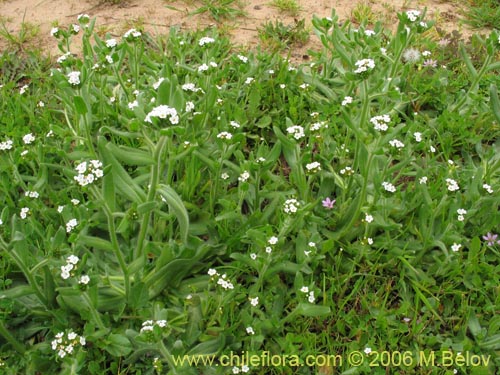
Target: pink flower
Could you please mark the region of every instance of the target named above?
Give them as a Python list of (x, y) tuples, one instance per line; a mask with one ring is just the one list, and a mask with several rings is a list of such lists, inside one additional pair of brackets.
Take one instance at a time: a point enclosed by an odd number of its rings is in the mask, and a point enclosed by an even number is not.
[(322, 201), (322, 206), (328, 209), (333, 209), (334, 205), (336, 201), (335, 199), (333, 200), (332, 200), (328, 197)]

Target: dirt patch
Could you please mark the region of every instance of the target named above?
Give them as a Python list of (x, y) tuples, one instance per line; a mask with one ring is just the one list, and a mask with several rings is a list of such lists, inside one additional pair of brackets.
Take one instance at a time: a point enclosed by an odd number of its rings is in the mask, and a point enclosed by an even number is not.
[[(272, 0), (241, 0), (242, 6), (238, 8), (236, 0), (230, 7), (243, 12), (242, 16), (225, 18), (218, 22), (210, 11), (195, 14), (204, 5), (202, 0), (171, 1), (153, 0), (135, 0), (123, 1), (117, 4), (92, 0), (0, 0), (0, 21), (12, 36), (18, 38), (24, 26), (29, 31), (35, 31), (33, 37), (27, 39), (26, 45), (36, 46), (52, 55), (58, 55), (57, 42), (49, 35), (53, 25), (66, 26), (76, 23), (76, 16), (84, 13), (97, 18), (97, 31), (103, 34), (107, 32), (114, 36), (120, 36), (131, 27), (138, 27), (153, 34), (164, 34), (173, 26), (185, 29), (204, 28), (214, 26), (221, 28), (230, 35), (234, 43), (244, 49), (250, 49), (259, 45), (258, 31), (265, 23), (279, 21), (286, 25), (290, 25), (304, 18), (306, 28), (311, 34), (310, 40), (304, 46), (294, 49), (292, 57), (298, 59), (305, 54), (307, 50), (319, 47), (319, 42), (312, 32), (311, 21), (314, 14), (320, 17), (330, 16), (334, 8), (341, 20), (355, 20), (363, 14), (383, 21), (389, 28), (396, 23), (396, 12), (407, 9), (428, 9), (428, 18), (436, 19), (439, 26), (450, 31), (459, 28), (460, 8), (447, 2), (432, 0), (421, 0), (415, 1), (395, 0), (386, 2), (370, 0), (296, 0), (301, 10), (293, 16), (271, 5)], [(0, 38), (0, 51), (12, 48), (12, 44), (4, 38)], [(470, 31), (462, 29), (463, 35), (471, 35)]]

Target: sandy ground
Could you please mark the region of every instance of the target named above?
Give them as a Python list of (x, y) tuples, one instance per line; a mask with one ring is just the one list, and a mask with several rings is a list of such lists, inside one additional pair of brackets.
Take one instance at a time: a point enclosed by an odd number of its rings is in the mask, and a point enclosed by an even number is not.
[[(310, 31), (312, 15), (329, 16), (334, 8), (341, 20), (355, 19), (355, 11), (364, 5), (389, 27), (397, 23), (395, 15), (397, 11), (427, 8), (428, 19), (436, 19), (439, 26), (450, 31), (459, 28), (459, 8), (449, 1), (435, 0), (297, 0), (301, 8), (299, 14), (292, 16), (271, 5), (272, 0), (237, 0), (230, 6), (243, 10), (246, 15), (223, 20), (219, 23), (207, 12), (200, 14), (191, 14), (205, 3), (217, 3), (219, 0), (124, 0), (117, 4), (102, 0), (0, 0), (0, 28), (3, 24), (7, 31), (15, 36), (19, 34), (23, 22), (39, 28), (38, 32), (26, 45), (40, 47), (52, 56), (58, 54), (55, 38), (50, 37), (50, 30), (54, 25), (65, 26), (75, 23), (77, 15), (84, 13), (97, 18), (97, 29), (103, 33), (107, 32), (118, 37), (131, 27), (139, 27), (154, 34), (167, 33), (170, 27), (177, 26), (182, 29), (203, 28), (214, 26), (221, 27), (230, 34), (235, 44), (247, 48), (254, 48), (259, 42), (257, 30), (266, 22), (280, 20), (284, 25), (292, 24), (297, 20), (304, 19)], [(299, 58), (306, 53), (307, 49), (314, 49), (319, 46), (319, 42), (311, 31), (310, 41), (303, 47), (294, 49), (292, 57)], [(0, 37), (0, 52), (13, 47), (4, 38)], [(462, 30), (466, 36), (469, 31)]]

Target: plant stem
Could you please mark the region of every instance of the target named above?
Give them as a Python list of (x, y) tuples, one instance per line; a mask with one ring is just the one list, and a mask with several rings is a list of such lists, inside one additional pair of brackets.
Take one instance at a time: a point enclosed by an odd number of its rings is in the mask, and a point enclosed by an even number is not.
[(0, 320), (0, 335), (8, 342), (9, 342), (16, 351), (21, 354), (24, 354), (26, 350), (25, 346), (16, 339), (9, 331), (5, 326), (3, 322), (3, 321)]

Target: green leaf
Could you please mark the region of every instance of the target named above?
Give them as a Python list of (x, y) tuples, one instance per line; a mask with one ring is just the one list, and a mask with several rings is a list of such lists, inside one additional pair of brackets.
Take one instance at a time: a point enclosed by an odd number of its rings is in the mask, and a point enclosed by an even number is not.
[(140, 166), (147, 166), (151, 165), (155, 163), (155, 161), (151, 155), (147, 152), (142, 150), (124, 146), (117, 146), (110, 142), (106, 146), (117, 159), (127, 165)]
[(82, 234), (80, 234), (77, 238), (77, 243), (87, 248), (93, 248), (101, 250), (109, 251), (113, 251), (113, 246), (111, 242), (98, 237), (90, 236)]
[(491, 84), (490, 87), (490, 100), (493, 113), (498, 125), (499, 124), (500, 126), (500, 100), (498, 96), (497, 88), (495, 84)]
[(84, 100), (81, 96), (76, 96), (72, 99), (74, 99), (75, 108), (78, 114), (83, 115), (85, 115), (88, 111), (87, 105)]
[(296, 314), (308, 317), (316, 317), (328, 315), (332, 312), (329, 306), (324, 306), (305, 303), (299, 303), (299, 304), (296, 308), (292, 313), (292, 314)]
[(113, 356), (117, 357), (124, 356), (128, 355), (132, 350), (131, 344), (129, 340), (126, 336), (119, 334), (110, 334), (108, 338), (104, 341), (105, 343), (100, 347), (105, 350)]
[(180, 196), (168, 185), (160, 184), (158, 191), (165, 200), (169, 207), (176, 217), (179, 224), (180, 234), (182, 240), (185, 244), (187, 242), (187, 238), (189, 226), (189, 217), (187, 211), (183, 202)]
[(149, 299), (149, 297), (146, 285), (142, 282), (136, 282), (131, 289), (129, 299), (129, 305), (133, 308), (138, 309), (136, 308), (141, 308), (145, 306)]

